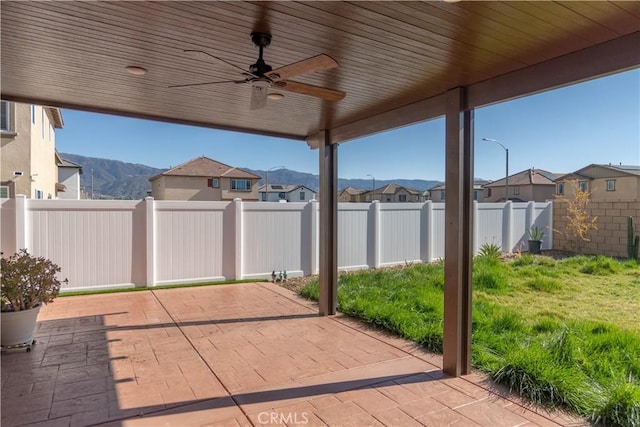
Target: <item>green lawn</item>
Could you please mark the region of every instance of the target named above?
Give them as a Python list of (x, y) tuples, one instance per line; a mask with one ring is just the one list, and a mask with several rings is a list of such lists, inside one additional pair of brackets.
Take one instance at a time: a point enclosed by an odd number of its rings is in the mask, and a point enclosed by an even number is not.
[[(545, 257), (526, 255), (506, 263), (492, 257), (479, 257), (474, 260), (473, 329), (473, 363), (476, 368), (485, 372), (495, 381), (506, 385), (537, 404), (568, 409), (588, 418), (593, 423), (611, 426), (640, 426), (640, 265), (634, 262), (623, 262), (604, 257), (573, 257), (558, 261)], [(394, 332), (435, 352), (442, 352), (443, 286), (443, 264), (417, 264), (400, 269), (372, 270), (340, 275), (338, 292), (339, 311)], [(314, 281), (301, 290), (301, 294), (312, 299), (318, 299), (318, 284)]]

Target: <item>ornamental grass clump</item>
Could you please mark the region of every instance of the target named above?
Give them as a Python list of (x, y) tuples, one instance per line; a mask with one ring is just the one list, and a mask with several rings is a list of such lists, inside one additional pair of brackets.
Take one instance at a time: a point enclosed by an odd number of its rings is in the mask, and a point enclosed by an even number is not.
[(42, 257), (35, 257), (29, 254), (25, 248), (7, 258), (3, 257), (0, 260), (1, 303), (1, 312), (28, 310), (42, 304), (46, 304), (53, 301), (58, 294), (62, 283), (56, 276), (61, 271), (60, 267), (49, 260)]

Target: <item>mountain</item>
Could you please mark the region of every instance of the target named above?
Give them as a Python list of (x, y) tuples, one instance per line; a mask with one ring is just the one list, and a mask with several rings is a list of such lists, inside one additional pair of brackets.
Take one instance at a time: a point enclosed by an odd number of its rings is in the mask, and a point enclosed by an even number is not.
[[(82, 166), (81, 185), (82, 189), (91, 197), (93, 187), (93, 197), (97, 199), (141, 199), (147, 196), (147, 191), (151, 189), (149, 178), (166, 170), (139, 164), (128, 163), (116, 160), (90, 157), (67, 153), (60, 153), (62, 157)], [(319, 175), (286, 169), (277, 170), (269, 171), (268, 177), (271, 184), (297, 184), (304, 185), (317, 191), (319, 187)], [(402, 179), (394, 179), (392, 180), (376, 180), (376, 189), (391, 183), (423, 191), (441, 182), (432, 180)], [(342, 189), (348, 186), (364, 189), (371, 189), (372, 179), (338, 179), (338, 188)], [(240, 168), (262, 177), (259, 184), (265, 184), (266, 171)]]
[(97, 199), (141, 199), (147, 196), (147, 191), (151, 189), (151, 185), (148, 179), (153, 176), (164, 171), (166, 169), (159, 169), (140, 164), (127, 163), (122, 161), (90, 157), (67, 153), (59, 153), (62, 157), (82, 166), (84, 170), (80, 180), (81, 188), (91, 197), (93, 189), (93, 197)]

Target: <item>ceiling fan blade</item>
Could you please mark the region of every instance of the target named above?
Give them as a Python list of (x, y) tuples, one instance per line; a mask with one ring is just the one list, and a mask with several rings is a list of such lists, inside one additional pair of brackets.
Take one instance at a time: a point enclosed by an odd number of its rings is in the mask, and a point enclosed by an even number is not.
[(253, 82), (252, 86), (251, 99), (250, 109), (254, 110), (265, 108), (267, 103), (267, 98), (269, 83), (266, 79), (262, 80)]
[(287, 80), (285, 81), (278, 81), (273, 84), (275, 88), (286, 91), (317, 97), (330, 101), (340, 101), (346, 96), (345, 92), (307, 84)]
[(259, 76), (257, 76), (249, 71), (243, 69), (243, 68), (236, 65), (217, 56), (211, 54), (205, 51), (199, 50), (190, 49), (186, 49), (182, 52), (189, 53), (198, 53), (203, 54), (222, 62), (243, 72), (243, 73), (257, 78)]
[(313, 73), (338, 67), (338, 63), (331, 57), (325, 54), (322, 54), (291, 64), (279, 68), (265, 74), (270, 79), (275, 81), (282, 80), (304, 74)]
[(197, 83), (187, 84), (175, 85), (171, 85), (167, 87), (170, 88), (176, 88), (185, 87), (198, 86), (215, 84), (226, 83), (236, 83), (234, 84), (246, 83), (249, 81), (245, 80), (227, 80), (225, 81), (219, 81), (211, 82)]

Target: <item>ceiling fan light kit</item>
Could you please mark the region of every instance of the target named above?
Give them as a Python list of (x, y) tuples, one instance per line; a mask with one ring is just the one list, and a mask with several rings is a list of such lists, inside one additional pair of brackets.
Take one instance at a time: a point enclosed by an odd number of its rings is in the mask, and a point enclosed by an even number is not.
[(339, 101), (345, 97), (346, 93), (341, 91), (288, 80), (292, 77), (338, 68), (337, 62), (328, 55), (322, 54), (275, 69), (265, 62), (263, 58), (264, 48), (270, 45), (272, 38), (271, 34), (260, 32), (253, 32), (250, 40), (259, 48), (259, 56), (255, 63), (250, 66), (248, 71), (223, 59), (204, 51), (194, 50), (185, 50), (185, 52), (201, 53), (227, 64), (241, 71), (245, 78), (241, 80), (229, 80), (168, 86), (172, 88), (198, 86), (214, 84), (229, 83), (241, 84), (252, 83), (250, 110), (265, 108), (267, 99), (279, 100), (285, 97), (282, 93), (269, 93), (267, 89), (272, 88), (314, 97), (333, 102)]

